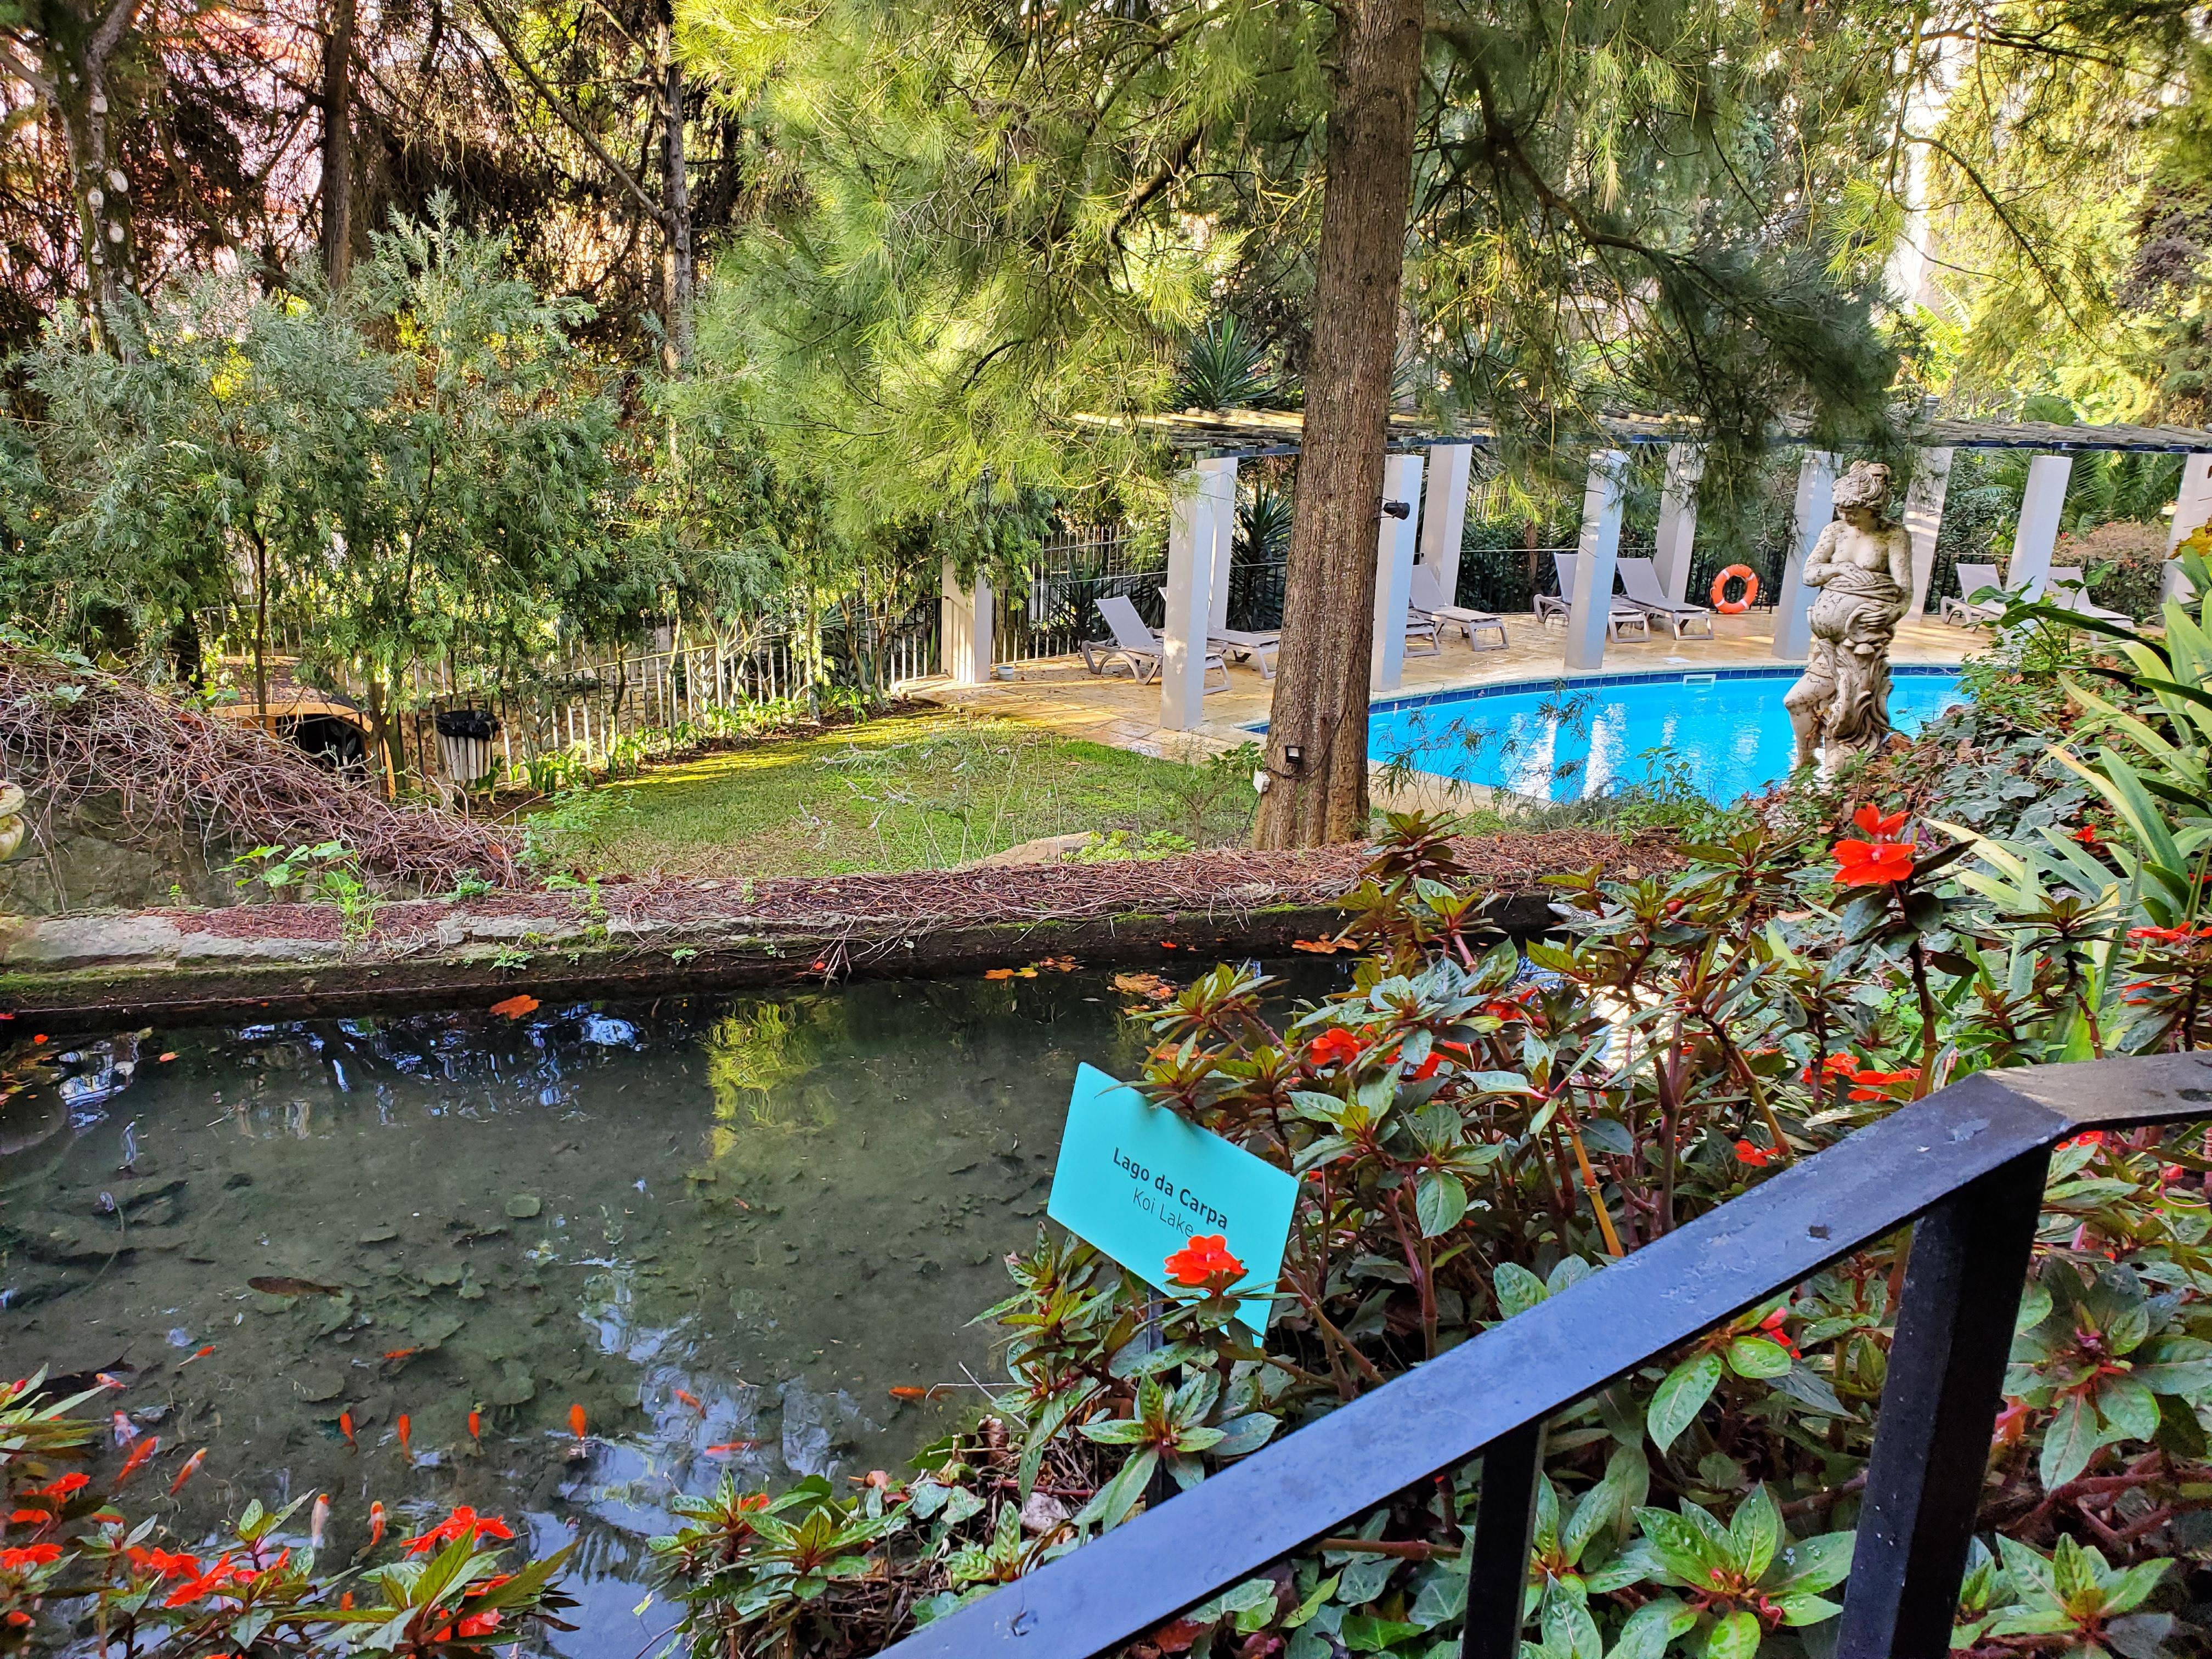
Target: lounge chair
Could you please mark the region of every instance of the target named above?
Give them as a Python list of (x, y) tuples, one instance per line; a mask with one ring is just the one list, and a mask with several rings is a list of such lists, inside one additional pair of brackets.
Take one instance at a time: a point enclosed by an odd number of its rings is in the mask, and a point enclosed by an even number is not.
[(1713, 638), (1712, 613), (1709, 608), (1668, 599), (1656, 576), (1655, 562), (1648, 558), (1620, 558), (1617, 562), (1620, 580), (1628, 603), (1651, 617), (1666, 623), (1677, 640), (1683, 638), (1685, 626), (1703, 620), (1703, 638)]
[[(1504, 619), (1493, 614), (1444, 603), (1436, 575), (1426, 565), (1416, 562), (1412, 570), (1412, 604), (1416, 612), (1431, 619), (1439, 631), (1455, 628), (1461, 629), (1472, 650), (1505, 649), (1509, 642)], [(1480, 644), (1477, 634), (1494, 630), (1498, 637), (1495, 646)]]
[[(1571, 603), (1578, 554), (1554, 553), (1553, 559), (1560, 588), (1558, 595), (1536, 595), (1534, 608), (1540, 623), (1556, 615), (1565, 623), (1571, 615)], [(1609, 607), (1606, 629), (1609, 641), (1619, 643), (1622, 628), (1633, 626), (1645, 640), (1650, 639), (1649, 615), (1615, 596), (1608, 595)]]
[(2088, 599), (2086, 574), (2080, 567), (2054, 567), (2049, 571), (2045, 587), (2045, 597), (2052, 604), (2087, 617), (2115, 623), (2131, 623), (2135, 620), (2125, 614), (2097, 605)]
[[(1161, 671), (1164, 649), (1163, 641), (1143, 621), (1127, 596), (1115, 595), (1099, 598), (1095, 605), (1113, 634), (1111, 641), (1081, 641), (1080, 649), (1088, 670), (1103, 677), (1117, 663), (1126, 665), (1139, 684), (1148, 683)], [(1209, 648), (1205, 655), (1204, 673), (1208, 675), (1218, 667), (1223, 678), (1220, 685), (1206, 684), (1206, 692), (1230, 689), (1229, 668), (1220, 652)]]
[(2006, 607), (2002, 602), (1976, 602), (1973, 596), (1984, 589), (2002, 587), (1996, 564), (1960, 562), (1955, 568), (1961, 594), (1942, 599), (1939, 610), (1941, 618), (1955, 625), (1969, 626), (2001, 618)]

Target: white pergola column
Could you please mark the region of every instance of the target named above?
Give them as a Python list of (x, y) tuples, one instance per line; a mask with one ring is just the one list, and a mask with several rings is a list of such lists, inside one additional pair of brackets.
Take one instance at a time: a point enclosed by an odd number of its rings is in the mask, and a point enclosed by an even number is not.
[(1423, 462), (1418, 454), (1386, 455), (1382, 501), (1386, 510), (1391, 503), (1403, 503), (1407, 512), (1401, 518), (1384, 510), (1379, 521), (1373, 641), (1370, 658), (1370, 690), (1377, 691), (1394, 690), (1401, 685), (1406, 630), (1411, 599), (1411, 582), (1416, 542), (1415, 513), (1420, 500)]
[(1591, 672), (1601, 667), (1615, 577), (1623, 509), (1622, 473), (1629, 458), (1618, 450), (1598, 450), (1591, 455), (1583, 505), (1574, 580), (1566, 628), (1565, 665), (1570, 671)]
[(995, 665), (995, 602), (988, 579), (979, 576), (972, 590), (961, 588), (953, 561), (942, 562), (940, 614), (942, 649), (945, 670), (954, 684), (972, 685), (991, 681)]
[(1469, 489), (1473, 447), (1470, 443), (1431, 446), (1419, 533), (1419, 562), (1431, 574), (1443, 604), (1455, 605), (1459, 568)]
[(1169, 539), (1169, 560), (1162, 638), (1162, 728), (1176, 731), (1194, 730), (1201, 722), (1207, 635), (1212, 606), (1215, 520), (1221, 492), (1217, 476), (1225, 466), (1233, 477), (1235, 460), (1207, 459), (1181, 473), (1175, 480)]
[(1783, 660), (1803, 660), (1809, 655), (1809, 611), (1816, 591), (1803, 583), (1804, 564), (1820, 535), (1834, 517), (1833, 495), (1838, 456), (1829, 452), (1808, 451), (1802, 460), (1793, 514), (1791, 539), (1778, 600), (1771, 655)]
[(1211, 632), (1218, 633), (1226, 628), (1236, 520), (1237, 459), (1232, 456), (1200, 463), (1208, 494), (1212, 538), (1212, 571), (1208, 615)]
[(1705, 462), (1705, 446), (1676, 442), (1668, 446), (1655, 543), (1655, 573), (1663, 592), (1676, 604), (1684, 603), (1691, 572), (1698, 508), (1698, 489)]
[(2026, 590), (2039, 599), (2050, 570), (2072, 464), (2070, 454), (2037, 455), (2031, 462), (2009, 562), (2004, 573), (2005, 586), (2016, 592)]
[(1907, 617), (1917, 617), (1924, 613), (1954, 450), (1946, 447), (1921, 449), (1903, 503), (1902, 522), (1911, 538), (1913, 578)]
[(2197, 452), (2186, 456), (2168, 537), (2167, 551), (2169, 562), (2162, 572), (2162, 599), (2185, 602), (2193, 597), (2193, 586), (2178, 563), (2171, 562), (2182, 540), (2212, 518), (2212, 453)]

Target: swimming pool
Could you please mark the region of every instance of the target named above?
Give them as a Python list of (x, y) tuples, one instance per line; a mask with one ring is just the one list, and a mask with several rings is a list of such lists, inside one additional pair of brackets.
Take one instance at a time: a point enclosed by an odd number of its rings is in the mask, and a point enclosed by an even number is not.
[[(1370, 759), (1541, 799), (1565, 800), (1599, 795), (1680, 764), (1699, 794), (1724, 802), (1770, 785), (1787, 774), (1793, 754), (1792, 732), (1782, 700), (1800, 671), (1779, 667), (1590, 677), (1483, 687), (1394, 701), (1375, 707), (1370, 722)], [(1896, 728), (1911, 735), (1943, 708), (1964, 701), (1955, 669), (1901, 666), (1894, 668), (1890, 710)]]

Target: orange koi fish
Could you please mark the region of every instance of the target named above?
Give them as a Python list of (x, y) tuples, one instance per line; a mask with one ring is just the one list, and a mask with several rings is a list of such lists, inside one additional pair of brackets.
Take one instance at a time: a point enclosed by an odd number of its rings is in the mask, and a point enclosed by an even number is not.
[(385, 1352), (382, 1357), (386, 1362), (396, 1362), (404, 1360), (421, 1352), (421, 1348), (410, 1346)]
[(311, 1549), (319, 1550), (323, 1542), (331, 1508), (327, 1494), (318, 1493), (311, 1508), (310, 1536), (309, 1541)]
[(386, 1512), (380, 1502), (372, 1502), (370, 1509), (370, 1535), (368, 1547), (373, 1549), (380, 1542), (385, 1533), (386, 1523)]
[(573, 1404), (569, 1409), (568, 1420), (572, 1431), (580, 1441), (586, 1437), (586, 1414), (580, 1404)]
[(757, 1448), (760, 1443), (758, 1439), (743, 1439), (709, 1446), (704, 1449), (708, 1455), (725, 1455)]
[(112, 1413), (111, 1422), (112, 1437), (117, 1447), (128, 1444), (137, 1438), (142, 1431), (131, 1420), (126, 1413), (118, 1409)]
[(467, 1413), (468, 1431), (472, 1440), (480, 1438), (481, 1417), (478, 1411), (473, 1408)]
[(354, 1431), (354, 1422), (349, 1411), (342, 1411), (338, 1421), (342, 1434), (352, 1449), (357, 1452), (358, 1448)]
[(410, 1441), (411, 1422), (408, 1413), (400, 1413), (396, 1420), (397, 1434), (404, 1455), (411, 1465), (412, 1458)]
[(204, 1447), (193, 1454), (185, 1463), (171, 1484), (169, 1492), (175, 1494), (199, 1468), (207, 1455), (208, 1449)]
[(675, 1398), (695, 1411), (704, 1414), (705, 1408), (701, 1401), (696, 1396), (680, 1388), (673, 1389)]
[(114, 1485), (118, 1489), (146, 1462), (156, 1452), (161, 1443), (158, 1436), (146, 1439), (144, 1443), (133, 1451), (118, 1473)]
[(201, 1358), (207, 1357), (215, 1352), (214, 1344), (202, 1346), (179, 1364), (177, 1369), (180, 1370)]
[(895, 1385), (887, 1389), (890, 1397), (902, 1400), (927, 1400), (929, 1391), (925, 1388), (909, 1385)]

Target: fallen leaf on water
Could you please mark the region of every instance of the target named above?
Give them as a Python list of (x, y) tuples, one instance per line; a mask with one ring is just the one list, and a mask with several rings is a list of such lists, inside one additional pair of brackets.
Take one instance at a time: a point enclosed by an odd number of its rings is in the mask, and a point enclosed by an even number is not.
[(1339, 939), (1294, 939), (1291, 945), (1294, 951), (1316, 954), (1332, 955), (1339, 951), (1353, 948), (1348, 942)]
[(1115, 989), (1126, 994), (1140, 995), (1157, 1000), (1163, 1000), (1175, 995), (1175, 987), (1160, 976), (1151, 973), (1137, 972), (1115, 975), (1111, 982)]
[(310, 1294), (337, 1297), (343, 1294), (343, 1288), (288, 1276), (252, 1277), (247, 1281), (250, 1288), (265, 1294), (283, 1297), (294, 1297)]
[(489, 1012), (510, 1019), (518, 1019), (538, 1009), (540, 1005), (537, 999), (526, 994), (520, 994), (492, 1005)]
[(1012, 978), (1015, 970), (1009, 968), (996, 968), (985, 970), (984, 976), (987, 981), (1000, 981)]

